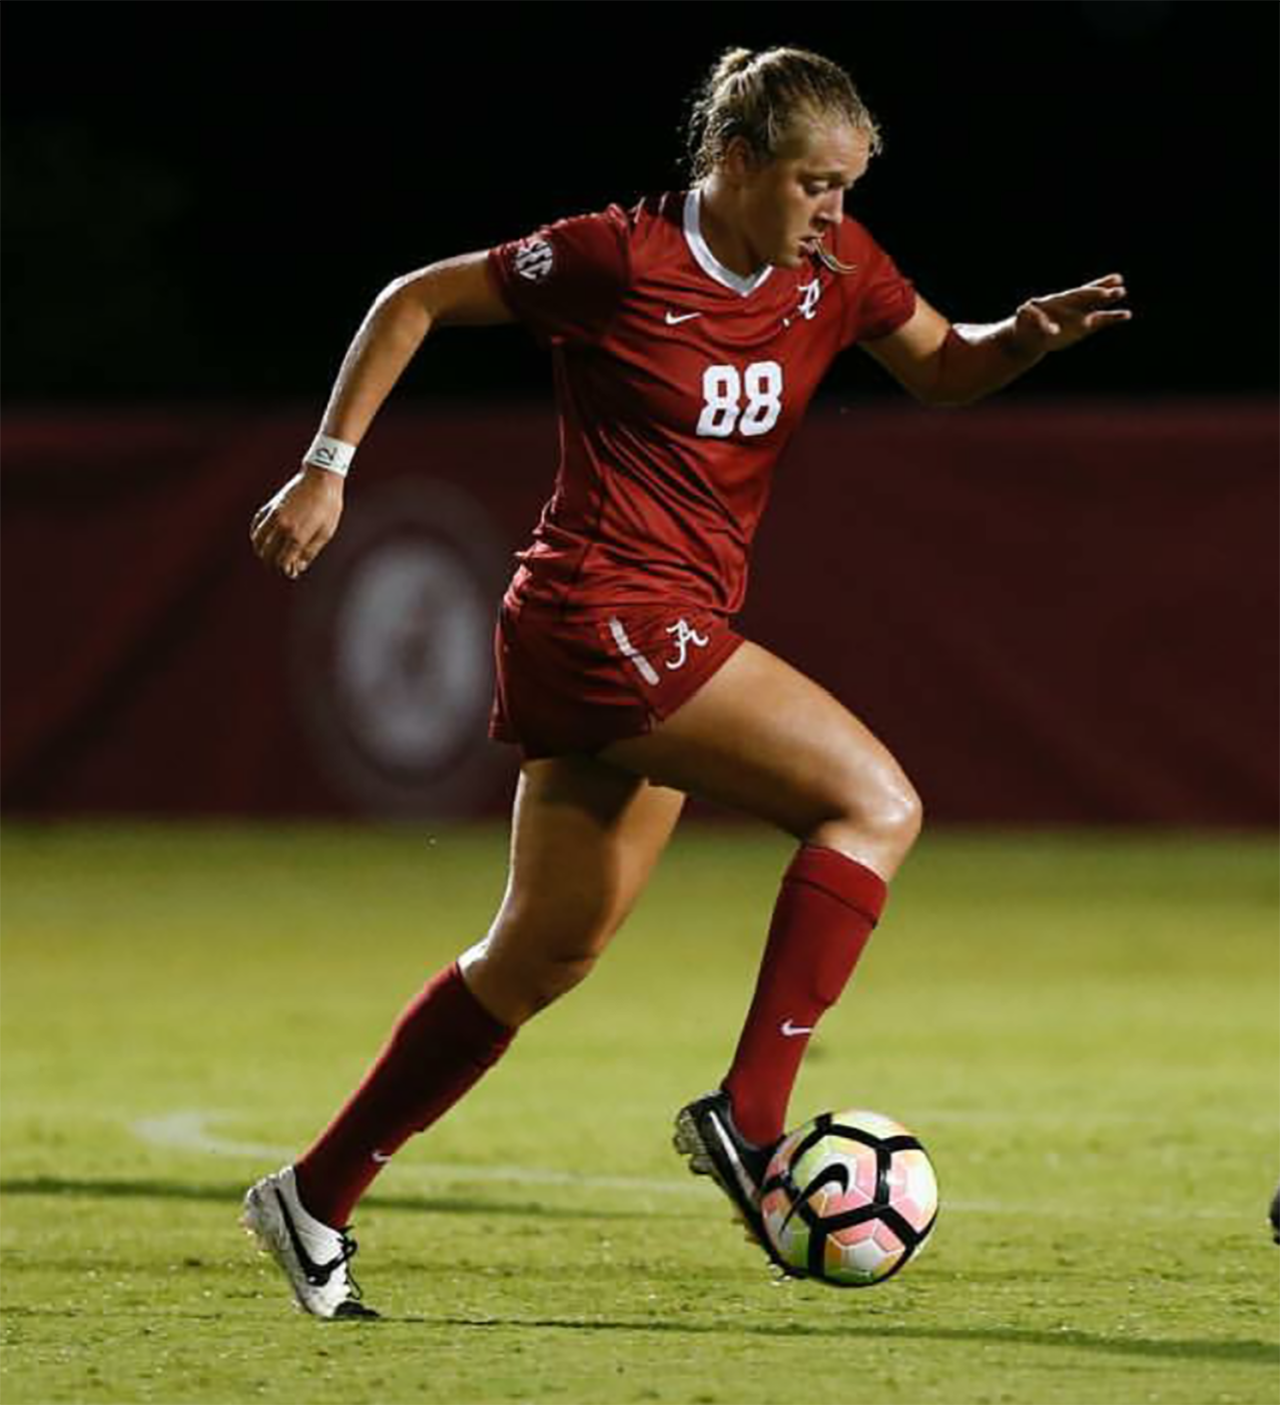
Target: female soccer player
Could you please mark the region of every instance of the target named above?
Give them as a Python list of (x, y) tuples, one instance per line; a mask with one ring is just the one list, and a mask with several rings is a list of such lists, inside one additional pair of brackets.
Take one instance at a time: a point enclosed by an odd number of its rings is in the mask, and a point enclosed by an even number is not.
[(920, 801), (892, 755), (836, 698), (731, 628), (745, 592), (747, 556), (776, 460), (835, 355), (857, 342), (925, 404), (967, 404), (1005, 385), (1044, 357), (1129, 318), (1118, 274), (1025, 303), (996, 325), (954, 325), (922, 299), (843, 202), (879, 146), (878, 128), (842, 68), (810, 52), (726, 52), (701, 88), (690, 125), (692, 188), (550, 225), (527, 238), (435, 264), (392, 282), (376, 300), (344, 360), (317, 439), (298, 472), (254, 517), (251, 540), (260, 559), (292, 580), (301, 577), (339, 525), (347, 465), (370, 422), (428, 332), (455, 324), (523, 322), (552, 347), (564, 450), (554, 490), (499, 609), (492, 735), (522, 747), (507, 892), (486, 936), (435, 977), (408, 1005), (360, 1086), (308, 1151), (248, 1191), (244, 1221), (279, 1262), (303, 1308), (322, 1317), (367, 1315), (347, 1266), (356, 1246), (345, 1228), (356, 1201), (394, 1151), (445, 1113), (501, 1055), (522, 1023), (583, 979), (629, 913), (692, 792), (782, 826), (799, 844), (777, 898), (753, 1001), (724, 1081), (677, 1114), (676, 1144), (695, 1172), (711, 1175), (768, 1253), (757, 1204), (761, 1172), (784, 1127), (789, 1096), (811, 1032), (843, 990), (921, 825)]

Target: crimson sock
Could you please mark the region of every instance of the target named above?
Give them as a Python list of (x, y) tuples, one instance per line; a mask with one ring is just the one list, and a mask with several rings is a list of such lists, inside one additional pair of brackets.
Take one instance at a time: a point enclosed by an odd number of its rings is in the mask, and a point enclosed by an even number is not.
[(515, 1032), (492, 1017), (467, 988), (456, 961), (433, 979), (403, 1011), (385, 1047), (345, 1106), (295, 1165), (299, 1194), (308, 1213), (332, 1227), (345, 1227), (353, 1207), (391, 1155), (414, 1133), (422, 1130), (443, 1115), (499, 1059)]
[(882, 911), (887, 893), (885, 882), (869, 868), (833, 850), (803, 844), (786, 871), (774, 912), (753, 999), (729, 1073), (722, 1085), (732, 1098), (734, 1122), (745, 1138), (759, 1144), (771, 1143), (783, 1133), (789, 1100), (810, 1035), (823, 1012), (839, 998)]

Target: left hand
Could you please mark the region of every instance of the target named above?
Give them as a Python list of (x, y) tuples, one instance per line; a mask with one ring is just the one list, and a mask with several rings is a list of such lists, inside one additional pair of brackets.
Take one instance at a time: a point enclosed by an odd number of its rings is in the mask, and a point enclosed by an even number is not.
[(1072, 345), (1099, 330), (1131, 320), (1132, 314), (1129, 309), (1115, 306), (1127, 296), (1122, 275), (1110, 274), (1073, 289), (1030, 299), (1019, 306), (1015, 318), (1014, 340), (1021, 351), (1037, 357)]

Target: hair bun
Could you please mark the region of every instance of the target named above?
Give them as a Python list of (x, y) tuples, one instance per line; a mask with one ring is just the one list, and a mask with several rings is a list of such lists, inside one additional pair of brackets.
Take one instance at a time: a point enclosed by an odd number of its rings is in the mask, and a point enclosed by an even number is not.
[(741, 137), (759, 161), (771, 160), (802, 118), (826, 118), (842, 121), (866, 134), (871, 152), (879, 150), (880, 140), (877, 125), (861, 100), (848, 74), (837, 64), (805, 49), (775, 48), (757, 53), (742, 47), (725, 50), (693, 96), (686, 128), (690, 167), (695, 181), (704, 179), (716, 168), (731, 141)]

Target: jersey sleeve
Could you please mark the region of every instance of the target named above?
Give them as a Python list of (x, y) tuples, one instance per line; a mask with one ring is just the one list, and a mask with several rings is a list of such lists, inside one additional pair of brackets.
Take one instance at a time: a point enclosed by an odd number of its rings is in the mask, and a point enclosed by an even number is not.
[(495, 246), (488, 253), (489, 269), (501, 295), (514, 316), (546, 343), (597, 341), (606, 330), (630, 280), (628, 225), (624, 210), (614, 205), (603, 212), (568, 218), (543, 227), (525, 238)]
[(839, 255), (842, 261), (856, 267), (857, 273), (840, 277), (846, 299), (843, 345), (872, 340), (888, 335), (903, 325), (914, 313), (916, 301), (915, 287), (898, 269), (893, 260), (866, 229), (855, 221), (846, 220), (841, 230), (848, 235), (842, 240)]

